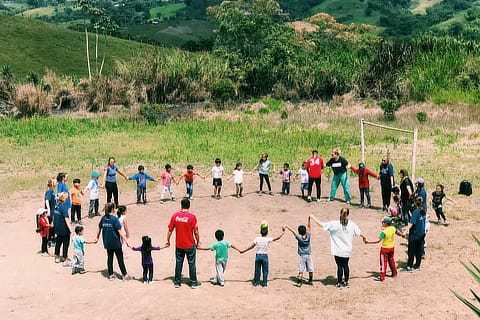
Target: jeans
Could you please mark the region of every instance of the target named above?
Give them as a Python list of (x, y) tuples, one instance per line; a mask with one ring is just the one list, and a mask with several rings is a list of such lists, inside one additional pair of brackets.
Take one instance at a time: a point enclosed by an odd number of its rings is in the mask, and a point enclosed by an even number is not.
[(120, 269), (123, 276), (127, 275), (126, 266), (125, 268), (123, 253), (121, 246), (120, 248), (112, 249), (107, 249), (107, 264), (108, 274), (109, 276), (113, 275), (113, 261), (114, 253), (117, 258), (117, 261)]
[[(255, 285), (261, 284), (264, 288), (265, 287), (267, 286), (268, 276), (269, 266), (268, 255), (266, 254), (256, 254), (255, 261), (254, 281), (253, 279), (254, 286)], [(260, 275), (261, 271), (263, 275), (263, 281), (260, 283)]]
[(309, 177), (308, 188), (308, 196), (311, 196), (313, 189), (313, 185), (315, 182), (317, 199), (320, 199), (321, 193), (321, 177), (317, 178), (315, 178)]
[(153, 264), (149, 264), (147, 265), (142, 265), (143, 269), (143, 281), (145, 282), (147, 281), (152, 282), (153, 280)]
[(142, 200), (145, 204), (146, 202), (146, 187), (142, 186), (137, 186), (137, 203), (141, 202)]
[(70, 240), (70, 234), (66, 235), (57, 235), (55, 248), (54, 252), (56, 257), (60, 255), (60, 248), (61, 246), (63, 250), (62, 252), (62, 256), (65, 260), (68, 256), (68, 252)]
[(392, 191), (392, 187), (390, 183), (386, 184), (381, 184), (382, 199), (383, 207), (384, 208), (388, 209), (388, 208), (390, 205), (391, 195)]
[(89, 204), (89, 208), (88, 213), (89, 217), (92, 217), (99, 214), (99, 199), (92, 199), (94, 200), (90, 200)]
[(263, 189), (263, 187), (264, 179), (267, 185), (269, 193), (271, 190), (271, 185), (270, 183), (268, 174), (259, 174), (260, 180), (260, 186), (259, 190), (262, 191)]
[(288, 195), (290, 192), (290, 182), (282, 182), (282, 194)]
[(191, 285), (197, 285), (196, 266), (196, 247), (194, 246), (187, 249), (176, 248), (175, 251), (176, 262), (175, 269), (174, 284), (181, 284), (181, 276), (185, 255), (187, 258), (189, 269), (189, 276)]
[(347, 257), (342, 257), (334, 256), (336, 264), (337, 264), (337, 283), (340, 284), (342, 283), (342, 277), (346, 283), (349, 281), (349, 265), (348, 267), (349, 258)]
[[(408, 254), (407, 267), (418, 269), (419, 269), (421, 264), (422, 256), (424, 249), (424, 241), (425, 235), (424, 235), (418, 239), (409, 239), (408, 244)], [(415, 258), (415, 265), (413, 262)]]
[(410, 220), (410, 214), (411, 202), (409, 201), (405, 201), (407, 202), (402, 202), (401, 207), (401, 213), (402, 221), (406, 226)]
[(115, 203), (115, 207), (118, 207), (119, 200), (118, 199), (118, 190), (117, 183), (115, 182), (107, 182), (109, 181), (105, 182), (105, 186), (107, 193), (107, 203), (110, 203), (112, 199), (112, 195), (113, 195), (114, 203)]
[(192, 198), (193, 196), (193, 181), (191, 182), (185, 182), (186, 189), (187, 193), (187, 196), (188, 198)]
[(337, 188), (340, 183), (343, 187), (345, 199), (346, 202), (351, 202), (350, 189), (347, 172), (343, 172), (343, 173), (334, 174), (331, 185), (330, 200), (334, 200)]
[(364, 204), (364, 200), (365, 196), (367, 200), (367, 205), (370, 206), (371, 204), (371, 200), (369, 192), (369, 188), (360, 188), (360, 197), (362, 207)]

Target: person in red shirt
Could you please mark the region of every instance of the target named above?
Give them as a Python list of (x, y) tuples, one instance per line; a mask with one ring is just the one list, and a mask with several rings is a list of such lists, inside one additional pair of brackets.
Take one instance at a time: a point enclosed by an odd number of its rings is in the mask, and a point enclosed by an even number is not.
[(42, 208), (38, 210), (37, 215), (37, 230), (42, 239), (41, 248), (41, 254), (42, 256), (46, 256), (48, 257), (49, 255), (47, 247), (48, 240), (50, 233), (50, 229), (52, 226), (49, 222), (47, 216), (48, 210), (44, 208)]
[(193, 213), (189, 212), (190, 204), (190, 199), (184, 198), (181, 202), (181, 210), (173, 214), (170, 220), (168, 227), (167, 239), (166, 246), (170, 246), (170, 238), (175, 228), (176, 234), (176, 246), (175, 251), (176, 261), (174, 283), (175, 288), (179, 288), (181, 284), (181, 273), (182, 271), (184, 259), (186, 255), (189, 267), (189, 276), (191, 284), (191, 288), (195, 289), (199, 287), (201, 283), (197, 280), (196, 271), (196, 247), (200, 245), (200, 239), (196, 217)]
[(360, 204), (360, 208), (364, 208), (364, 198), (366, 195), (367, 201), (367, 208), (371, 208), (371, 200), (369, 192), (369, 180), (368, 176), (371, 176), (378, 180), (379, 178), (380, 177), (369, 169), (365, 167), (364, 163), (359, 163), (359, 167), (358, 169), (352, 166), (351, 170), (358, 174), (358, 177), (361, 203)]
[(325, 166), (324, 162), (322, 158), (318, 156), (318, 151), (313, 149), (312, 153), (312, 157), (306, 160), (306, 166), (309, 176), (308, 194), (307, 201), (310, 202), (312, 201), (311, 194), (312, 194), (313, 184), (315, 183), (316, 186), (317, 202), (320, 202), (321, 188), (321, 180), (322, 170)]

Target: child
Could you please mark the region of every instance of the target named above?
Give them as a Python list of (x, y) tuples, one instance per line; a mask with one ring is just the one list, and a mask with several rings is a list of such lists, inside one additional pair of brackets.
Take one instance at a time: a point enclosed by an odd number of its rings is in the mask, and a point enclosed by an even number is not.
[(128, 178), (128, 180), (135, 180), (137, 183), (137, 199), (136, 203), (138, 204), (142, 203), (140, 202), (142, 199), (144, 206), (147, 202), (146, 197), (146, 192), (147, 180), (155, 182), (156, 180), (144, 172), (144, 168), (145, 169), (143, 165), (139, 165), (138, 168), (138, 173)]
[[(254, 239), (253, 243), (249, 247), (244, 250), (238, 251), (243, 254), (256, 246), (255, 267), (253, 285), (257, 287), (260, 283), (262, 287), (266, 287), (267, 285), (269, 268), (268, 251), (269, 244), (280, 239), (284, 235), (285, 229), (282, 228), (282, 232), (279, 236), (275, 238), (267, 237), (268, 233), (268, 224), (266, 221), (262, 221), (260, 230), (261, 236)], [(260, 274), (261, 270), (263, 274), (263, 280), (264, 281), (260, 282)]]
[(143, 284), (151, 284), (153, 281), (153, 259), (151, 255), (151, 250), (160, 250), (165, 248), (168, 246), (159, 247), (161, 246), (152, 246), (151, 242), (151, 238), (148, 236), (142, 236), (142, 245), (138, 247), (132, 247), (132, 251), (140, 251), (142, 256), (143, 278)]
[(218, 201), (221, 197), (220, 192), (221, 194), (222, 181), (222, 177), (224, 174), (224, 168), (221, 164), (221, 159), (217, 158), (215, 160), (215, 165), (211, 170), (205, 177), (205, 178), (209, 176), (210, 175), (212, 175), (213, 179), (213, 195), (212, 197), (217, 199)]
[[(45, 204), (44, 208), (48, 211), (47, 217), (49, 224), (52, 224), (54, 216), (54, 210), (56, 206), (57, 201), (56, 184), (56, 178), (50, 178), (47, 182), (48, 189), (45, 194)], [(53, 224), (49, 231), (49, 235), (47, 245), (47, 247), (51, 247), (55, 246)]]
[(444, 198), (454, 204), (455, 204), (455, 201), (446, 196), (444, 192), (444, 186), (441, 184), (437, 184), (434, 192), (432, 192), (432, 207), (435, 211), (437, 218), (437, 223), (439, 226), (441, 222), (440, 218), (442, 218), (444, 222), (444, 225), (447, 227), (448, 223), (444, 214), (443, 209), (443, 205), (442, 203)]
[(237, 162), (235, 168), (232, 174), (233, 178), (234, 176), (234, 181), (236, 189), (236, 198), (243, 197), (242, 193), (243, 191), (243, 179), (245, 174), (243, 170), (242, 169), (242, 164), (239, 162)]
[(311, 256), (311, 220), (309, 216), (307, 224), (307, 228), (303, 225), (298, 226), (298, 235), (292, 227), (285, 225), (284, 228), (288, 229), (294, 236), (298, 243), (298, 251), (299, 257), (298, 269), (297, 282), (294, 286), (300, 287), (302, 284), (303, 273), (304, 273), (306, 269), (309, 273), (309, 277), (308, 284), (313, 284), (313, 275), (314, 269), (313, 262)]
[(282, 195), (289, 195), (290, 191), (290, 183), (293, 173), (289, 168), (289, 164), (284, 162), (283, 169), (277, 173), (282, 176)]
[(165, 171), (161, 173), (162, 184), (162, 188), (160, 204), (164, 204), (165, 194), (168, 191), (170, 195), (171, 199), (171, 201), (175, 201), (175, 198), (172, 187), (172, 181), (176, 183), (175, 178), (171, 170), (171, 165), (166, 163), (165, 167)]
[(224, 230), (217, 230), (215, 233), (215, 237), (217, 241), (216, 243), (212, 244), (209, 248), (205, 248), (197, 247), (197, 249), (202, 250), (210, 250), (216, 252), (215, 258), (216, 276), (212, 283), (212, 284), (217, 285), (224, 286), (224, 274), (226, 267), (228, 259), (228, 250), (230, 247), (238, 251), (240, 250), (229, 242), (224, 240)]
[(384, 217), (381, 221), (383, 230), (381, 232), (377, 241), (369, 241), (364, 237), (364, 244), (375, 244), (381, 242), (380, 257), (380, 276), (373, 279), (376, 281), (384, 281), (386, 273), (387, 267), (387, 261), (392, 273), (392, 277), (397, 277), (397, 272), (396, 265), (394, 257), (395, 241), (395, 234), (405, 237), (404, 233), (396, 229), (392, 224), (392, 218), (388, 217)]
[[(121, 242), (123, 247), (125, 246), (126, 242), (127, 241), (123, 239), (128, 239), (129, 237), (129, 230), (127, 222), (126, 213), (127, 209), (125, 205), (119, 205), (117, 209), (117, 216), (119, 221), (120, 221), (121, 226), (120, 233), (125, 237), (121, 237)], [(125, 249), (124, 252), (126, 252)]]
[(187, 171), (180, 176), (177, 182), (177, 186), (178, 185), (182, 178), (185, 182), (186, 190), (186, 196), (189, 200), (193, 200), (193, 184), (195, 175), (199, 176), (200, 178), (205, 179), (205, 177), (203, 177), (198, 173), (193, 170), (194, 169), (193, 165), (190, 164), (186, 166), (187, 170)]
[(351, 170), (358, 174), (358, 178), (360, 194), (361, 203), (360, 204), (360, 208), (364, 208), (364, 196), (366, 196), (367, 200), (367, 208), (371, 208), (371, 200), (369, 192), (369, 180), (368, 176), (370, 175), (378, 180), (379, 176), (370, 170), (371, 169), (366, 168), (363, 162), (361, 162), (358, 169), (352, 166)]
[(82, 224), (81, 217), (81, 202), (82, 204), (81, 196), (83, 195), (83, 191), (80, 188), (80, 179), (76, 178), (74, 179), (73, 180), (73, 187), (69, 189), (69, 191), (71, 198), (71, 223), (73, 224), (77, 223)]
[(300, 168), (295, 176), (295, 179), (299, 177), (297, 176), (300, 176), (300, 189), (303, 199), (305, 196), (305, 191), (306, 189), (308, 193), (309, 182), (309, 178), (308, 173), (306, 166), (306, 162), (302, 162), (302, 167)]
[(93, 218), (95, 216), (99, 216), (99, 186), (98, 179), (100, 175), (98, 172), (95, 171), (91, 173), (91, 178), (88, 184), (83, 191), (84, 195), (87, 191), (90, 191), (89, 200), (89, 205), (88, 216), (89, 218)]
[(260, 181), (259, 191), (257, 192), (260, 196), (263, 192), (262, 190), (263, 188), (263, 183), (265, 179), (268, 189), (270, 195), (273, 195), (269, 179), (269, 173), (272, 168), (273, 164), (272, 163), (268, 158), (268, 154), (266, 153), (262, 153), (259, 161), (256, 165), (252, 170), (251, 173), (257, 169), (258, 169)]
[(78, 273), (82, 274), (86, 273), (84, 266), (84, 244), (93, 244), (97, 242), (93, 241), (86, 241), (83, 237), (84, 226), (75, 226), (75, 235), (73, 239), (73, 244), (74, 250), (72, 268), (72, 275)]
[(48, 220), (47, 216), (48, 210), (44, 208), (40, 208), (37, 212), (37, 230), (42, 239), (41, 246), (41, 255), (46, 257), (50, 256), (48, 252), (47, 246), (49, 237), (50, 235), (50, 229), (52, 225)]

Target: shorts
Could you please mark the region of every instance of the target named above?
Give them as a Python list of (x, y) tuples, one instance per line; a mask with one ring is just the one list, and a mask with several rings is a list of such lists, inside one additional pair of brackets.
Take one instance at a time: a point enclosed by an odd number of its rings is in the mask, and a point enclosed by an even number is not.
[(222, 179), (220, 178), (213, 178), (213, 186), (217, 187), (221, 187), (222, 185)]
[(300, 190), (308, 190), (309, 183), (301, 183), (300, 186)]
[(306, 271), (305, 270), (308, 272), (314, 272), (314, 268), (312, 258), (311, 260), (311, 255), (300, 255), (299, 257), (298, 270), (299, 274), (301, 271), (302, 273)]

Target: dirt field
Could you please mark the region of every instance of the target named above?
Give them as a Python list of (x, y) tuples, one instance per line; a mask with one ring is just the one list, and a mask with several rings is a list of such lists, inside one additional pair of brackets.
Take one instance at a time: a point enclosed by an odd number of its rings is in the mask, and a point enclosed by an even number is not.
[[(364, 245), (360, 238), (354, 240), (353, 256), (350, 261), (352, 287), (339, 290), (335, 288), (336, 266), (331, 255), (328, 235), (315, 225), (312, 231), (312, 243), (315, 272), (314, 286), (293, 287), (297, 263), (297, 244), (290, 232), (270, 247), (270, 270), (268, 288), (252, 287), (251, 280), (253, 276), (254, 250), (242, 255), (231, 249), (226, 275), (226, 284), (223, 288), (211, 285), (208, 280), (214, 276), (214, 252), (198, 251), (197, 262), (198, 279), (204, 284), (195, 291), (185, 285), (175, 290), (172, 281), (174, 266), (174, 247), (153, 253), (155, 265), (155, 282), (151, 285), (145, 285), (139, 280), (124, 282), (120, 280), (108, 281), (106, 277), (106, 258), (102, 243), (86, 246), (86, 274), (71, 276), (71, 270), (54, 263), (53, 257), (42, 257), (37, 253), (40, 248), (40, 238), (34, 231), (34, 214), (42, 202), (42, 194), (16, 193), (1, 201), (0, 217), (0, 234), (3, 245), (0, 250), (0, 269), (4, 275), (0, 297), (0, 310), (3, 317), (10, 319), (25, 319), (33, 316), (37, 319), (186, 319), (245, 319), (253, 317), (267, 319), (411, 319), (472, 319), (474, 314), (454, 297), (450, 288), (469, 296), (468, 288), (478, 288), (458, 260), (479, 262), (478, 248), (469, 236), (473, 232), (478, 233), (478, 224), (468, 218), (462, 217), (461, 210), (476, 203), (473, 197), (454, 196), (457, 206), (446, 205), (447, 217), (456, 216), (448, 227), (432, 224), (427, 239), (426, 258), (419, 273), (400, 273), (397, 279), (388, 278), (383, 282), (372, 281), (378, 275), (379, 245)], [(305, 223), (309, 214), (314, 214), (322, 221), (336, 220), (344, 201), (308, 203), (297, 197), (299, 193), (298, 182), (292, 184), (292, 196), (270, 195), (257, 196), (257, 176), (246, 176), (246, 197), (239, 199), (229, 196), (234, 190), (233, 181), (225, 181), (224, 199), (215, 200), (210, 197), (211, 191), (210, 180), (196, 182), (191, 211), (198, 216), (202, 244), (206, 246), (214, 242), (214, 233), (217, 228), (223, 229), (227, 239), (240, 248), (246, 248), (258, 234), (260, 220), (267, 219), (270, 225), (270, 236), (280, 234), (282, 223), (295, 227)], [(154, 244), (164, 245), (169, 217), (180, 207), (179, 201), (160, 204), (156, 186), (149, 185), (149, 202), (146, 206), (134, 204), (135, 192), (131, 186), (122, 182), (120, 199), (122, 204), (128, 204), (128, 220), (131, 232), (130, 244), (140, 245), (142, 235), (151, 235)], [(375, 239), (380, 231), (382, 213), (374, 209), (358, 209), (357, 180), (351, 180), (354, 203), (351, 207), (351, 220), (355, 221), (369, 240)], [(141, 278), (140, 253), (128, 251), (126, 261), (128, 271), (137, 279)], [(397, 237), (396, 246), (396, 257), (399, 267), (404, 266), (406, 261), (406, 240)], [(94, 239), (97, 229), (98, 218), (85, 220), (85, 238)], [(377, 205), (381, 202), (378, 186), (373, 193), (373, 204)], [(323, 181), (323, 197), (329, 192), (329, 181)], [(178, 197), (183, 195), (184, 187), (181, 183), (175, 190)], [(280, 182), (277, 178), (273, 185), (274, 191), (280, 192)], [(336, 198), (343, 198), (343, 190), (339, 188)], [(84, 198), (83, 214), (85, 214), (88, 198)], [(101, 205), (106, 197), (101, 191)], [(185, 264), (183, 275), (189, 275)], [(115, 272), (119, 271), (115, 261)]]

